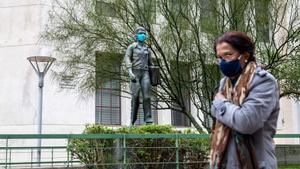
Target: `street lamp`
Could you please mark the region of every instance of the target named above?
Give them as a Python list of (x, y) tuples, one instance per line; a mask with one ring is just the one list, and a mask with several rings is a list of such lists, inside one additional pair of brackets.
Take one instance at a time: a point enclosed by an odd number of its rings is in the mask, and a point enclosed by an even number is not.
[[(54, 61), (56, 60), (55, 58), (47, 56), (30, 56), (32, 57), (28, 57), (27, 59), (30, 63), (37, 74), (39, 78), (39, 82), (38, 85), (39, 89), (38, 106), (38, 134), (42, 134), (42, 109), (43, 97), (43, 93), (44, 79), (45, 75)], [(37, 156), (38, 164), (40, 167), (41, 157), (41, 138), (39, 138), (38, 141), (38, 147)]]

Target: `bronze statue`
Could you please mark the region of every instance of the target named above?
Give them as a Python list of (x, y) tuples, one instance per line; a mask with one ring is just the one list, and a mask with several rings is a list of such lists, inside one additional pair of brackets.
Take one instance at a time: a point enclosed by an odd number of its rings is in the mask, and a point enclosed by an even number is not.
[(137, 115), (139, 107), (139, 96), (141, 90), (142, 92), (143, 100), (144, 120), (146, 124), (152, 124), (153, 122), (151, 112), (151, 93), (150, 95), (151, 88), (151, 84), (149, 72), (149, 67), (152, 66), (150, 49), (145, 42), (147, 35), (146, 30), (142, 27), (138, 27), (135, 32), (136, 33), (135, 37), (136, 41), (128, 46), (125, 56), (125, 63), (130, 77), (131, 83), (132, 100), (131, 101), (131, 121), (130, 126), (134, 126), (134, 124), (137, 119)]

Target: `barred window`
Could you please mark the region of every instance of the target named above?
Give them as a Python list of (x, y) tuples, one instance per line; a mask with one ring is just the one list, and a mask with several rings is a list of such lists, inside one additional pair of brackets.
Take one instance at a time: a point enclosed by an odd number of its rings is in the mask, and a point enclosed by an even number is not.
[(217, 15), (216, 7), (217, 5), (217, 1), (215, 0), (200, 0), (200, 17), (201, 27), (201, 31), (207, 33), (215, 33), (216, 30), (217, 32), (217, 20), (218, 22)]
[[(177, 63), (176, 61), (171, 61), (171, 75), (172, 75), (175, 82), (174, 87), (178, 84), (176, 83), (182, 83), (182, 84), (190, 80), (191, 77), (190, 76), (191, 70), (190, 63), (181, 61)], [(191, 126), (190, 120), (188, 118), (183, 112), (173, 109), (171, 111), (171, 120), (172, 125), (177, 126), (184, 126), (188, 127)], [(190, 92), (188, 88), (187, 88), (183, 86), (185, 85), (181, 86), (181, 93), (182, 99), (178, 98), (183, 101), (184, 102), (180, 104), (184, 105), (185, 109), (186, 112), (190, 112)], [(173, 103), (173, 107), (177, 107), (180, 109), (178, 106), (178, 103)], [(176, 89), (173, 90), (176, 91)]]
[(135, 15), (139, 18), (137, 19), (141, 22), (147, 21), (151, 23), (155, 23), (156, 21), (156, 0), (135, 0), (134, 2), (136, 10), (135, 13), (136, 11)]
[(229, 5), (229, 15), (230, 17), (228, 18), (230, 22), (230, 25), (232, 30), (236, 30), (245, 31), (245, 21), (244, 16), (245, 18), (245, 12), (247, 8), (249, 2), (248, 1), (234, 0), (230, 0), (228, 1)]
[(117, 17), (117, 15), (115, 11), (114, 4), (110, 2), (106, 2), (103, 0), (98, 0), (96, 3), (96, 11), (98, 15), (100, 15), (108, 17), (113, 17), (113, 18)]
[(269, 8), (270, 0), (255, 0), (255, 23), (256, 27), (257, 39), (259, 42), (268, 42), (269, 40), (269, 28), (270, 24), (269, 19)]
[(121, 58), (122, 58), (120, 54), (110, 53), (97, 52), (96, 55), (96, 99), (95, 108), (96, 106), (95, 119), (95, 123), (99, 124), (110, 125), (121, 125), (121, 102), (120, 104), (121, 96), (121, 89), (120, 72)]
[[(186, 115), (185, 114), (181, 112), (176, 110), (172, 110), (171, 115), (172, 113), (171, 121), (172, 119), (172, 125), (175, 126), (179, 126), (190, 127), (191, 125), (190, 121)], [(185, 99), (185, 103), (186, 109), (188, 112), (190, 109), (190, 100), (188, 96), (187, 99)]]
[(187, 30), (189, 28), (189, 24), (187, 19), (186, 18), (186, 17), (190, 17), (189, 13), (189, 9), (188, 0), (170, 0), (170, 11), (176, 21), (176, 23), (180, 29)]
[(112, 80), (107, 82), (97, 90), (96, 95), (96, 123), (100, 124), (111, 125), (120, 125), (121, 123), (120, 112), (121, 114), (120, 95), (120, 86), (119, 82), (115, 80)]

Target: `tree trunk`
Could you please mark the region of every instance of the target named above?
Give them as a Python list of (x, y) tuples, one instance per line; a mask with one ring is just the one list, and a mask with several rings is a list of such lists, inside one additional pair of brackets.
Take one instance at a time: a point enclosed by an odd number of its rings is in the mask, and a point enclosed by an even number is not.
[(185, 112), (185, 113), (188, 117), (191, 122), (199, 133), (202, 133), (203, 131), (202, 127), (200, 126), (194, 117), (195, 116), (191, 116), (193, 115), (189, 112)]

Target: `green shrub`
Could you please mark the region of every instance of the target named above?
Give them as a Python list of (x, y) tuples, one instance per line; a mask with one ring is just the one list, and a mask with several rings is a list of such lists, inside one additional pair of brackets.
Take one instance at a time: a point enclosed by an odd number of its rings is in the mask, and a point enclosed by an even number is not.
[[(163, 138), (157, 139), (152, 138), (148, 139), (132, 139), (126, 138), (126, 162), (128, 163), (127, 168), (138, 169), (142, 168), (147, 169), (175, 168), (176, 156), (176, 140)], [(122, 166), (114, 165), (103, 165), (110, 163), (123, 163), (123, 157), (123, 139), (72, 139), (69, 144), (69, 149), (74, 157), (79, 159), (83, 163), (90, 169), (99, 168), (99, 169), (106, 168), (119, 168)], [(193, 168), (203, 168), (207, 160), (209, 148), (209, 141), (206, 139), (179, 139), (179, 145), (180, 149), (178, 150), (179, 156), (179, 161), (182, 163), (180, 167), (186, 169)], [(84, 131), (84, 133), (91, 134), (111, 134), (115, 133), (122, 134), (174, 134), (179, 132), (168, 125), (146, 125), (133, 128), (120, 128), (115, 130), (99, 125), (88, 125)], [(182, 133), (193, 133), (190, 129)], [(185, 164), (188, 162), (198, 162), (200, 161), (204, 163), (195, 163)]]
[[(116, 161), (115, 159), (114, 161), (112, 150), (107, 147), (113, 147), (114, 140), (112, 139), (71, 139), (69, 143), (68, 149), (71, 153), (72, 156), (78, 159), (87, 166), (88, 169), (98, 168), (100, 169), (104, 169), (107, 167), (104, 165), (100, 165), (98, 164), (112, 163)], [(114, 130), (105, 127), (100, 125), (87, 125), (83, 133), (84, 134), (111, 134), (115, 133)]]

